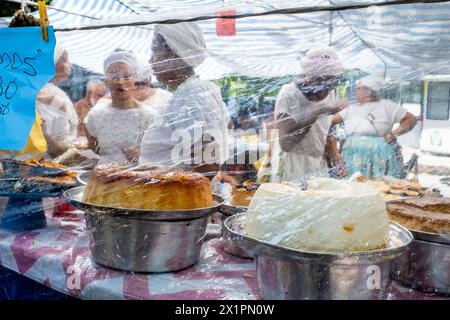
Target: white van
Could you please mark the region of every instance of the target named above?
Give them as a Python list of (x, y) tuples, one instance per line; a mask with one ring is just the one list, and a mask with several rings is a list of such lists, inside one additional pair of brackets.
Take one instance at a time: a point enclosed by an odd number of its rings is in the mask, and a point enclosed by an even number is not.
[(423, 127), (420, 142), (420, 150), (440, 154), (450, 155), (450, 75), (442, 75), (440, 76), (428, 76), (424, 78), (423, 113)]

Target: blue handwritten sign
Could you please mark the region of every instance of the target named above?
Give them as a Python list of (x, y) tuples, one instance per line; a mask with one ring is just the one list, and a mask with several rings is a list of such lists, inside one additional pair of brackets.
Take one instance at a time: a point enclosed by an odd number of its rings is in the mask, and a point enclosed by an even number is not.
[(40, 27), (22, 27), (20, 28), (0, 28), (0, 39), (1, 43), (0, 50), (0, 149), (21, 150), (25, 145), (35, 118), (35, 102), (37, 94), (46, 83), (53, 77), (55, 72), (54, 59), (55, 38), (53, 28), (48, 26), (48, 42), (43, 41)]

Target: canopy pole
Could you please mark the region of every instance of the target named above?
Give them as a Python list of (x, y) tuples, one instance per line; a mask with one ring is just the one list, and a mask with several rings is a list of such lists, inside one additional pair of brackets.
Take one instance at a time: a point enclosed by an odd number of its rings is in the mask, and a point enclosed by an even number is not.
[(329, 31), (329, 46), (332, 46), (333, 42), (333, 37), (332, 39), (333, 33), (333, 28), (334, 30), (333, 23), (333, 12), (330, 12), (330, 16)]
[(14, 3), (21, 4), (21, 9), (23, 10), (22, 6), (23, 4), (24, 2), (25, 4), (25, 6), (33, 6), (37, 7), (39, 5), (35, 2), (33, 2), (25, 0), (2, 0), (4, 1)]

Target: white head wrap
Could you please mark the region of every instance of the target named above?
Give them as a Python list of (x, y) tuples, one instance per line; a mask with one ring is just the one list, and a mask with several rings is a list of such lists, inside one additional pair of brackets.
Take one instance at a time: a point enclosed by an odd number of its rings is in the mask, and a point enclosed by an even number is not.
[(122, 62), (128, 64), (134, 71), (136, 73), (138, 69), (138, 61), (134, 53), (127, 51), (116, 51), (111, 54), (105, 59), (104, 64), (104, 72), (106, 72), (109, 66), (113, 64), (118, 62)]
[(55, 66), (66, 50), (65, 49), (62, 45), (57, 43), (55, 46), (54, 53), (54, 62)]
[(202, 31), (195, 23), (189, 22), (181, 22), (183, 23), (169, 24), (160, 24), (155, 26), (154, 31), (155, 34), (160, 34), (164, 39), (169, 47), (181, 58), (189, 65), (194, 68), (200, 65), (206, 59), (207, 53)]
[(381, 90), (384, 86), (384, 81), (383, 77), (376, 75), (368, 75), (359, 80), (358, 80), (357, 84), (362, 85), (371, 89), (375, 91), (377, 91)]
[(317, 45), (310, 49), (306, 54), (306, 56), (301, 59), (301, 66), (306, 77), (308, 78), (312, 78), (324, 76), (339, 76), (341, 72), (342, 68), (342, 63), (339, 58), (336, 51), (333, 47), (321, 45)]

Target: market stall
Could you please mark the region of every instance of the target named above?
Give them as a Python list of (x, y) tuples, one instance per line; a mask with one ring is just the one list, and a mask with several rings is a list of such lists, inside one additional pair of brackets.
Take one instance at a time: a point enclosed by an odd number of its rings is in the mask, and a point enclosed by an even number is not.
[[(403, 100), (394, 100), (392, 92), (426, 76), (449, 73), (450, 7), (449, 1), (300, 1), (225, 2), (221, 1), (78, 1), (55, 0), (46, 8), (41, 0), (39, 12), (21, 16), (35, 27), (21, 28), (20, 34), (32, 33), (40, 37), (27, 60), (45, 61), (42, 79), (18, 78), (16, 102), (6, 89), (1, 113), (0, 164), (0, 266), (63, 294), (80, 299), (293, 300), (410, 300), (447, 299), (450, 292), (450, 200), (442, 186), (423, 181), (420, 145), (406, 155), (398, 138), (427, 120), (444, 133), (449, 116), (450, 87), (440, 84), (420, 92), (421, 100), (436, 108), (416, 116)], [(16, 15), (4, 35), (12, 36), (24, 23)], [(15, 83), (15, 55), (3, 75)], [(443, 166), (440, 182), (450, 175), (450, 167)], [(72, 63), (90, 72), (72, 73)], [(26, 41), (18, 41), (17, 50), (27, 51)], [(433, 140), (445, 152), (445, 142)], [(85, 95), (77, 102), (72, 97)], [(5, 64), (6, 50), (0, 64)]]
[[(193, 267), (174, 273), (148, 274), (124, 272), (103, 267), (92, 261), (89, 249), (89, 242), (81, 212), (74, 212), (66, 217), (52, 217), (51, 213), (47, 216), (49, 223), (47, 228), (18, 234), (2, 231), (0, 242), (0, 262), (2, 266), (19, 273), (24, 276), (47, 286), (59, 292), (83, 299), (180, 299), (184, 300), (227, 299), (261, 299), (253, 260), (236, 257), (223, 251), (223, 241), (218, 238), (207, 241), (203, 246), (200, 261)], [(394, 282), (389, 289), (389, 299), (410, 299), (414, 300), (431, 299), (444, 299), (434, 294), (425, 294), (402, 286)]]
[(109, 269), (101, 266), (92, 261), (89, 249), (89, 240), (85, 231), (84, 218), (79, 212), (65, 218), (51, 219), (48, 227), (43, 230), (18, 234), (2, 233), (1, 258), (2, 266), (6, 267), (60, 292), (84, 299), (254, 299), (259, 297), (253, 261), (244, 259), (234, 258), (221, 251), (220, 244), (217, 240), (212, 241), (203, 247), (202, 259), (196, 266), (176, 273), (150, 274), (132, 273)]

